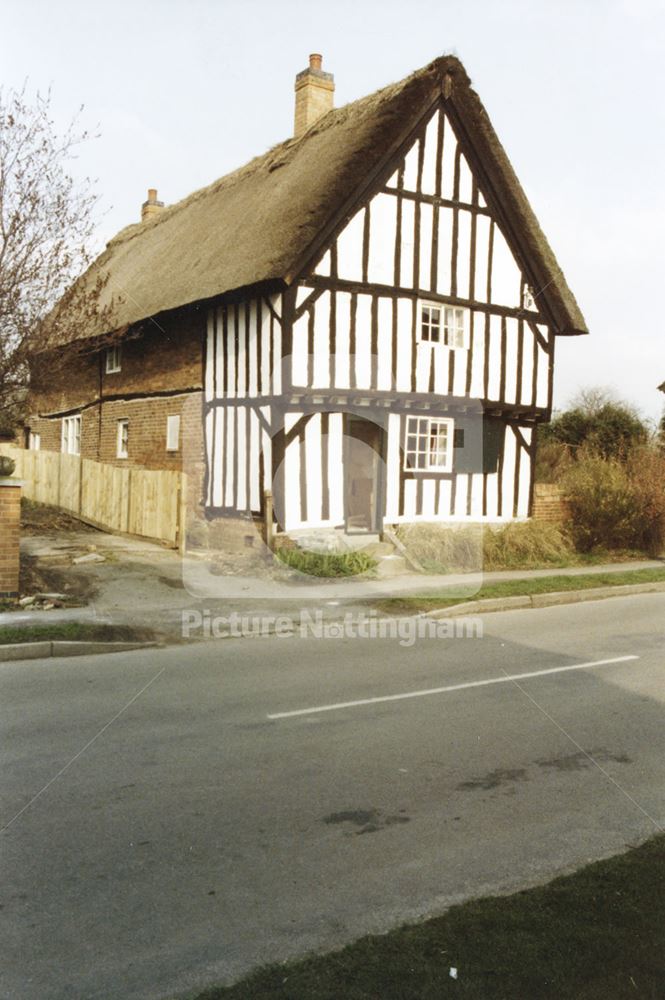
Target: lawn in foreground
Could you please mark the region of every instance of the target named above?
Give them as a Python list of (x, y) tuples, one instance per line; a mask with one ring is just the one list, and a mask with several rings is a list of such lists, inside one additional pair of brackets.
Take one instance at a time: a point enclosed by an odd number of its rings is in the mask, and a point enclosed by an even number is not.
[[(557, 879), (547, 885), (505, 897), (491, 897), (453, 907), (442, 916), (380, 936), (364, 938), (336, 953), (263, 969), (230, 988), (213, 988), (195, 996), (200, 1000), (433, 1000), (458, 997), (484, 1000), (661, 1000), (665, 995), (665, 835), (660, 835), (638, 848)], [(457, 979), (451, 977), (450, 968), (457, 970)]]

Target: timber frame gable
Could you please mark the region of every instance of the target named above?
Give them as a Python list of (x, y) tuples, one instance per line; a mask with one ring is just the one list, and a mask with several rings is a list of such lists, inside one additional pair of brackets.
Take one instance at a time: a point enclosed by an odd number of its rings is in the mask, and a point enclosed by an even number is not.
[[(415, 362), (409, 386), (397, 380), (397, 355), (405, 346), (398, 343), (395, 309), (391, 320), (383, 316), (383, 326), (392, 325), (392, 379), (379, 388), (384, 391), (427, 392), (481, 398), (493, 412), (520, 412), (538, 420), (550, 419), (555, 328), (545, 295), (534, 289), (533, 271), (525, 264), (525, 250), (506, 236), (505, 212), (496, 209), (491, 187), (465, 135), (460, 139), (461, 130), (452, 103), (453, 87), (447, 74), (438, 93), (403, 131), (398, 142), (359, 191), (354, 192), (307, 253), (306, 262), (285, 293), (285, 332), (283, 346), (285, 389), (338, 388), (334, 380), (336, 317), (330, 317), (329, 384), (315, 384), (314, 313), (316, 303), (327, 293), (344, 291), (352, 296), (352, 309), (361, 293), (371, 293), (372, 363), (377, 366), (379, 358), (377, 302), (407, 300), (412, 303), (412, 356), (416, 354), (417, 307), (420, 301), (456, 306), (485, 315), (484, 327), (470, 329), (471, 342), (462, 385), (454, 373), (455, 356), (451, 354), (447, 385), (438, 384), (433, 365), (427, 383), (417, 385)], [(370, 273), (371, 207), (384, 194), (397, 200), (396, 220), (390, 235), (394, 243), (394, 267), (385, 268), (378, 278)], [(521, 273), (512, 300), (492, 301), (492, 261), (501, 240), (504, 256), (511, 253)], [(446, 211), (452, 218), (452, 257), (449, 288), (438, 288), (436, 280), (440, 212)], [(490, 364), (490, 350), (484, 353), (482, 376), (472, 381), (474, 340), (490, 338), (490, 316), (501, 317), (501, 331), (494, 335), (500, 341), (501, 365)], [(340, 268), (339, 239), (362, 214), (356, 247), (362, 256), (353, 275)], [(518, 321), (515, 391), (506, 399), (506, 324), (512, 320)], [(413, 250), (412, 275), (407, 281), (400, 280), (405, 202), (410, 211)], [(476, 255), (479, 221), (491, 227), (484, 234), (485, 252), (489, 255), (481, 278), (486, 290), (476, 295)], [(471, 259), (467, 281), (457, 282), (461, 212), (468, 223), (465, 252)], [(454, 148), (454, 168), (448, 169), (450, 191), (444, 191), (442, 159), (445, 131)], [(422, 275), (421, 220), (427, 210), (430, 251), (426, 254), (428, 275)], [(423, 183), (427, 135), (431, 146), (436, 143), (435, 171), (430, 148), (429, 189)], [(293, 343), (294, 332), (308, 315), (308, 343)], [(537, 362), (548, 373), (544, 387), (537, 393)], [(307, 356), (307, 369), (294, 372), (287, 362), (288, 357), (300, 362)], [(524, 382), (525, 349), (531, 357), (528, 386)], [(460, 197), (461, 163), (465, 172), (467, 198)], [(415, 182), (405, 185), (408, 157)], [(366, 389), (379, 390), (375, 371)], [(498, 373), (499, 385), (490, 390), (492, 372)]]

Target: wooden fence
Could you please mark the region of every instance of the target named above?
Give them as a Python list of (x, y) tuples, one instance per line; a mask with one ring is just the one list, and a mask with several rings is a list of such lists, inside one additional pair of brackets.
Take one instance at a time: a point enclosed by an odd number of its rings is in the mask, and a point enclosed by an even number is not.
[(162, 541), (175, 548), (185, 548), (186, 478), (185, 473), (163, 470), (156, 471), (116, 466), (57, 452), (27, 450), (1, 445), (0, 452), (16, 461), (15, 476), (23, 481), (23, 495), (29, 499), (61, 508), (94, 525), (107, 530), (132, 534)]

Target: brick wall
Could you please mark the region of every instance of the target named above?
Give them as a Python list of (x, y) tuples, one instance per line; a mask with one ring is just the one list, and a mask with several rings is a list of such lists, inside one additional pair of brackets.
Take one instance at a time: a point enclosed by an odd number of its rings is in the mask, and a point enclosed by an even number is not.
[(534, 519), (553, 523), (565, 520), (569, 517), (568, 507), (559, 487), (554, 484), (535, 484), (534, 491), (532, 511), (531, 515)]
[(19, 588), (19, 553), (20, 531), (20, 506), (21, 490), (19, 482), (8, 479), (0, 479), (0, 597), (17, 596)]
[[(202, 309), (179, 310), (147, 325), (140, 335), (123, 341), (121, 347), (121, 371), (114, 373), (105, 373), (105, 352), (72, 357), (71, 377), (63, 385), (63, 374), (58, 370), (53, 386), (37, 387), (31, 391), (29, 429), (40, 434), (42, 450), (60, 451), (63, 412), (81, 410), (81, 453), (83, 457), (112, 464), (185, 471), (189, 477), (189, 509), (200, 507), (203, 489), (202, 349), (205, 314)], [(167, 416), (180, 416), (180, 437), (178, 451), (166, 451)], [(117, 457), (118, 423), (122, 418), (128, 420), (128, 458)], [(144, 398), (130, 398), (138, 393)]]

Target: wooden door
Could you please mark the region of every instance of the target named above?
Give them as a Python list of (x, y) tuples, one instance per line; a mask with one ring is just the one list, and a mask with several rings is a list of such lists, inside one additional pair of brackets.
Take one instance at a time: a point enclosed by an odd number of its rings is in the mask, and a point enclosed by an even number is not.
[(368, 532), (380, 531), (382, 522), (382, 504), (383, 464), (382, 460), (384, 431), (381, 427), (363, 418), (349, 417), (346, 422), (345, 443), (345, 493), (346, 527), (347, 531)]

